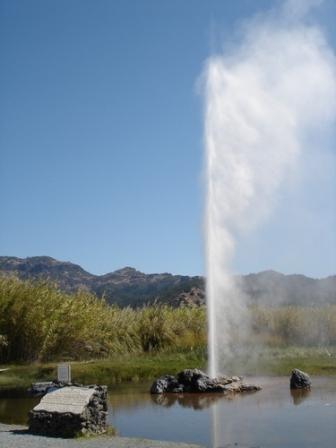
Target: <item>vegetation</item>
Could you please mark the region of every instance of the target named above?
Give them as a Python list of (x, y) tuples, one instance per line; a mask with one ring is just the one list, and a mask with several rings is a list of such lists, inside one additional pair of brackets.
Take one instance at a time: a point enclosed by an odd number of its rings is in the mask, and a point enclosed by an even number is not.
[[(14, 278), (4, 277), (0, 279), (0, 363), (11, 369), (0, 373), (0, 386), (25, 386), (35, 379), (51, 379), (55, 374), (55, 363), (59, 361), (72, 360), (73, 379), (80, 382), (100, 382), (110, 384), (123, 381), (149, 380), (164, 373), (174, 373), (186, 367), (204, 368), (206, 364), (206, 315), (204, 307), (183, 307), (175, 308), (165, 305), (155, 304), (136, 309), (111, 306), (85, 291), (69, 295), (44, 282), (21, 281)], [(295, 366), (313, 373), (336, 374), (336, 306), (331, 305), (317, 308), (288, 306), (276, 308), (251, 308), (251, 326), (252, 334), (247, 354), (237, 357), (228, 364), (228, 373), (260, 374), (264, 373), (287, 374)]]
[[(155, 378), (168, 373), (174, 374), (187, 367), (204, 369), (206, 365), (206, 359), (204, 353), (195, 351), (191, 353), (170, 353), (146, 354), (134, 356), (113, 356), (108, 359), (72, 362), (72, 377), (75, 382), (86, 384), (100, 383), (111, 386), (125, 382), (136, 382), (151, 381)], [(295, 367), (299, 368), (312, 374), (327, 375), (336, 375), (336, 348), (327, 352), (323, 349), (292, 347), (280, 349), (267, 349), (249, 356), (236, 358), (228, 363), (226, 374), (263, 375), (289, 375), (290, 371)], [(0, 373), (0, 389), (27, 388), (34, 381), (50, 380), (56, 377), (56, 363), (34, 363), (33, 364), (7, 365), (8, 371)]]
[[(173, 374), (183, 370), (187, 366), (191, 368), (205, 368), (205, 358), (204, 353), (196, 351), (191, 353), (165, 353), (134, 355), (130, 356), (120, 355), (114, 355), (107, 359), (84, 361), (77, 361), (71, 362), (72, 378), (75, 382), (86, 384), (94, 384), (94, 383), (111, 385), (126, 382), (151, 381), (155, 378), (169, 372)], [(30, 364), (9, 364), (5, 366), (10, 370), (0, 373), (0, 388), (25, 388), (35, 381), (53, 380), (56, 376), (56, 363), (36, 363)]]
[(0, 281), (0, 363), (61, 360), (79, 360), (105, 358), (115, 355), (128, 354), (155, 353), (169, 350), (180, 351), (190, 351), (205, 348), (205, 309), (182, 307), (175, 309), (165, 305), (154, 305), (135, 309), (110, 306), (90, 293), (83, 291), (73, 294), (67, 294), (56, 289), (45, 282), (20, 281), (14, 278), (2, 277)]
[(326, 347), (336, 345), (336, 305), (329, 305), (322, 307), (307, 307), (287, 306), (274, 308), (256, 307), (251, 307), (252, 327), (252, 333), (256, 341), (260, 340), (264, 346), (275, 347), (285, 347), (295, 345), (305, 347)]

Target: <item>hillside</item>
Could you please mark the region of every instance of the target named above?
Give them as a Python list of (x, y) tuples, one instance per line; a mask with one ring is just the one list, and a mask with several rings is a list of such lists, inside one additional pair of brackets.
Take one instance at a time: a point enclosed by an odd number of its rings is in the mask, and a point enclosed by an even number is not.
[[(86, 271), (78, 265), (68, 262), (62, 262), (46, 256), (25, 258), (9, 257), (2, 256), (0, 260), (0, 272), (4, 275), (14, 275), (21, 279), (45, 279), (57, 284), (60, 289), (70, 292), (85, 288), (100, 297), (104, 296), (109, 303), (115, 303), (121, 306), (136, 306), (156, 300), (176, 306), (182, 303), (199, 305), (205, 303), (204, 280), (202, 276), (189, 276), (173, 275), (168, 273), (154, 274), (145, 274), (131, 267), (126, 267), (104, 275), (97, 276)], [(313, 305), (336, 304), (336, 276), (319, 279), (310, 278), (303, 275), (286, 275), (273, 271), (265, 271), (260, 273), (237, 277), (237, 281), (247, 297), (249, 302), (265, 305), (293, 304), (298, 305)]]
[(21, 279), (45, 279), (57, 284), (63, 291), (73, 292), (79, 289), (86, 289), (94, 293), (99, 297), (104, 296), (109, 303), (115, 303), (121, 306), (131, 305), (136, 306), (156, 300), (163, 302), (179, 302), (178, 298), (180, 294), (188, 292), (194, 287), (203, 288), (203, 277), (194, 277), (174, 275), (168, 273), (156, 274), (145, 274), (129, 266), (104, 275), (98, 276), (89, 273), (76, 264), (56, 260), (50, 257), (40, 256), (42, 257), (31, 257), (23, 259), (15, 257), (0, 257), (0, 273), (7, 275), (14, 275)]

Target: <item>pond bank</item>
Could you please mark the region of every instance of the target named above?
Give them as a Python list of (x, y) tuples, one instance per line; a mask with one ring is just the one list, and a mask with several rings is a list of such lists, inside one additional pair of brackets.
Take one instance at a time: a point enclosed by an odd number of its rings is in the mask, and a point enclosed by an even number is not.
[[(71, 362), (72, 368), (72, 378), (74, 382), (85, 384), (105, 384), (109, 386), (127, 382), (136, 382), (152, 381), (156, 378), (167, 373), (174, 374), (186, 368), (193, 368), (206, 369), (206, 357), (204, 351), (192, 351), (187, 353), (170, 353), (150, 354), (134, 356), (120, 356), (107, 359)], [(294, 367), (313, 375), (323, 375), (332, 376), (336, 375), (336, 347), (327, 349), (320, 348), (282, 347), (280, 348), (266, 348), (259, 353), (252, 353), (249, 358), (235, 358), (234, 363), (228, 363), (228, 371), (224, 374), (233, 375), (238, 374), (255, 376), (266, 375), (289, 375)], [(56, 363), (31, 363), (33, 364), (9, 365), (0, 365), (0, 369), (7, 369), (0, 372), (0, 389), (23, 388), (29, 387), (32, 382), (52, 380), (56, 375)]]
[(86, 439), (67, 439), (53, 438), (28, 434), (24, 426), (6, 425), (0, 423), (0, 446), (8, 448), (89, 448), (201, 448), (200, 445), (159, 441), (135, 438), (128, 438), (113, 436), (105, 436), (93, 437)]

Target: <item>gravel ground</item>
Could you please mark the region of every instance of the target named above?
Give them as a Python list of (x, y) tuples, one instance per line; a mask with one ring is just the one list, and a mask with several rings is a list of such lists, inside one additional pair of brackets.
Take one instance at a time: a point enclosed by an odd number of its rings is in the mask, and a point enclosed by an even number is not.
[(113, 436), (99, 436), (94, 438), (73, 440), (74, 439), (64, 439), (54, 438), (32, 435), (27, 433), (27, 429), (23, 426), (19, 426), (0, 424), (0, 448), (202, 448), (198, 445), (180, 443), (157, 441), (148, 440), (144, 439), (128, 438)]

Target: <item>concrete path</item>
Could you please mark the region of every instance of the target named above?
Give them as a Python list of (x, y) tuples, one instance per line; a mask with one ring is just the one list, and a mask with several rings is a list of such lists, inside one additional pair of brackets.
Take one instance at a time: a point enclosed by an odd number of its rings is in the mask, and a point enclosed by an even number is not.
[(62, 439), (39, 436), (28, 434), (25, 427), (21, 426), (0, 424), (0, 448), (202, 448), (198, 445), (180, 443), (157, 441), (142, 439), (118, 437), (116, 436), (102, 436), (85, 439)]

